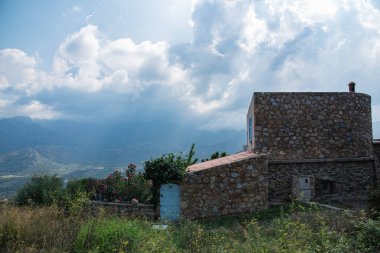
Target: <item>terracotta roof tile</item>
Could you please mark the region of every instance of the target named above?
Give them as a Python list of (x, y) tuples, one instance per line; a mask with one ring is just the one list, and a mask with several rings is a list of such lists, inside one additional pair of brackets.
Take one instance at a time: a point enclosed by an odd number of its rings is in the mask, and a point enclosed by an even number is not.
[(211, 160), (204, 162), (196, 164), (194, 164), (188, 167), (188, 172), (191, 172), (203, 170), (223, 165), (243, 160), (249, 158), (257, 156), (258, 155), (250, 151), (244, 151), (231, 155), (230, 155), (216, 159)]

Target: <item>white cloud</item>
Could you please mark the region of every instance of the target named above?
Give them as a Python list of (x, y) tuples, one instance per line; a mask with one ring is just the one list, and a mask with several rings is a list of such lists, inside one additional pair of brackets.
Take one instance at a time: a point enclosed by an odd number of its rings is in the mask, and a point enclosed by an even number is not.
[(0, 91), (7, 89), (13, 89), (18, 90), (30, 94), (38, 91), (44, 83), (43, 82), (45, 78), (45, 74), (36, 70), (36, 58), (28, 56), (22, 51), (18, 49), (4, 49), (0, 51)]
[(240, 44), (241, 47), (249, 53), (254, 53), (256, 50), (258, 45), (268, 40), (267, 35), (268, 37), (268, 31), (266, 23), (264, 20), (257, 18), (254, 6), (250, 6), (247, 13), (245, 15), (243, 32)]
[(181, 72), (177, 67), (169, 64), (167, 56), (168, 43), (162, 42), (155, 42), (145, 41), (139, 44), (128, 38), (111, 41), (101, 36), (96, 26), (92, 25), (87, 25), (78, 32), (68, 37), (61, 45), (55, 58), (54, 65), (54, 74), (59, 81), (60, 85), (87, 92), (96, 92), (104, 89), (111, 90), (121, 93), (132, 93), (136, 95), (150, 85), (159, 83), (165, 85), (170, 84), (177, 79)]
[(77, 5), (75, 5), (72, 7), (72, 11), (75, 12), (80, 12), (82, 10), (81, 6)]
[[(93, 102), (90, 97), (103, 93), (109, 96), (110, 106), (116, 112), (127, 110), (121, 102), (120, 96), (132, 97), (137, 110), (146, 110), (145, 104), (147, 100), (158, 107), (173, 110), (186, 110), (187, 118), (193, 117), (199, 119), (201, 127), (209, 129), (224, 128), (243, 128), (246, 110), (253, 91), (346, 91), (348, 81), (358, 82), (358, 91), (371, 94), (375, 105), (380, 103), (380, 93), (377, 79), (380, 62), (380, 13), (370, 1), (342, 0), (301, 1), (297, 0), (275, 0), (253, 1), (237, 0), (223, 1), (193, 0), (193, 13), (191, 21), (194, 33), (193, 41), (176, 45), (167, 41), (139, 41), (129, 38), (109, 39), (94, 25), (88, 25), (67, 37), (58, 48), (51, 73), (40, 71), (35, 57), (29, 56), (17, 49), (7, 49), (0, 51), (0, 92), (7, 93), (9, 89), (24, 92), (35, 102), (25, 103), (19, 101), (20, 97), (13, 101), (3, 99), (2, 107), (18, 106), (9, 112), (33, 114), (33, 110), (49, 117), (58, 117), (72, 113), (75, 109), (89, 113)], [(68, 109), (63, 101), (50, 108), (51, 101), (32, 97), (46, 90), (54, 91), (62, 88), (74, 94), (88, 94), (80, 97), (88, 99)], [(62, 108), (62, 114), (56, 113)], [(376, 105), (373, 111), (378, 112)]]
[(15, 104), (15, 100), (10, 100), (0, 99), (0, 117), (26, 116), (27, 116), (33, 119), (42, 119), (46, 120), (49, 119), (53, 119), (62, 117), (62, 113), (55, 111), (53, 107), (45, 104), (40, 103), (39, 101), (33, 100), (26, 104), (20, 104), (22, 105)]
[(207, 121), (206, 120), (204, 124), (200, 125), (200, 129), (213, 130), (217, 130), (225, 128), (239, 129), (243, 129), (247, 126), (245, 126), (246, 117), (245, 119), (246, 109), (241, 108), (241, 109), (230, 111), (220, 111), (215, 113), (212, 120)]

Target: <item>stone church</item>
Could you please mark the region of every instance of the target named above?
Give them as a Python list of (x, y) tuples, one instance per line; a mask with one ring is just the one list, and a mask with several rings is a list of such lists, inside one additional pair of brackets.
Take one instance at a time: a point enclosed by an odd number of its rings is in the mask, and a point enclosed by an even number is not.
[(180, 195), (180, 207), (181, 215), (190, 219), (250, 212), (264, 209), (271, 205), (287, 202), (294, 198), (301, 198), (307, 201), (346, 198), (366, 198), (371, 190), (377, 187), (379, 175), (380, 142), (373, 140), (372, 133), (371, 106), (371, 96), (355, 92), (355, 83), (349, 83), (349, 92), (254, 92), (247, 114), (247, 141), (245, 151), (225, 157), (193, 165), (188, 168), (187, 176), (181, 186)]

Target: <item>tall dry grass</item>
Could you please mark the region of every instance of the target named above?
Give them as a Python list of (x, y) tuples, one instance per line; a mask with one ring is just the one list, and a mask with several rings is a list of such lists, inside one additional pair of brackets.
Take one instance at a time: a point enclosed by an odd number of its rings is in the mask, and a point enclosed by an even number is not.
[(147, 220), (110, 217), (103, 215), (96, 217), (87, 217), (79, 212), (78, 206), (74, 201), (63, 211), (56, 207), (17, 207), (10, 205), (0, 206), (0, 252), (105, 252), (200, 252), (266, 252), (322, 252), (364, 252), (368, 253), (380, 252), (380, 219), (370, 219), (363, 213), (355, 214), (300, 205), (292, 205), (288, 208), (273, 208), (246, 216), (224, 217), (194, 221), (188, 221), (184, 220), (176, 224), (172, 224), (165, 230), (157, 230), (152, 228), (153, 223)]
[(3, 204), (0, 208), (0, 252), (68, 252), (70, 251), (81, 224), (79, 217), (70, 216), (66, 216), (59, 210), (55, 207), (16, 207)]

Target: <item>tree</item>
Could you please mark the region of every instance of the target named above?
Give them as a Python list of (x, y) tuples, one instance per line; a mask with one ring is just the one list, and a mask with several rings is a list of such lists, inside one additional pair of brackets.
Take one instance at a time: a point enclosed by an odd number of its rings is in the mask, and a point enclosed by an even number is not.
[(15, 199), (17, 203), (22, 205), (29, 203), (39, 205), (50, 205), (60, 197), (63, 193), (63, 188), (62, 179), (55, 175), (51, 175), (48, 174), (44, 175), (36, 175), (32, 176), (31, 180), (26, 184), (18, 191)]
[(193, 160), (193, 158), (195, 154), (195, 145), (194, 143), (192, 144), (187, 157), (187, 162), (188, 166), (189, 166), (196, 163), (198, 160), (198, 158), (194, 158)]

